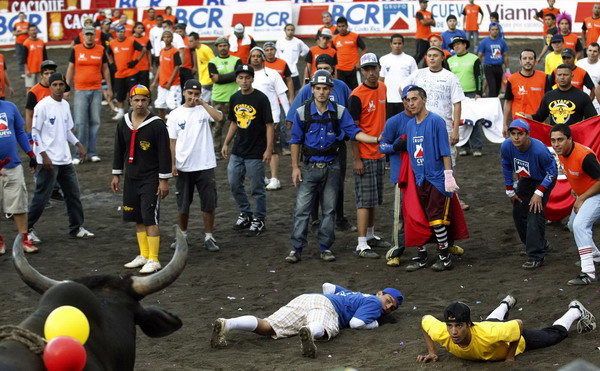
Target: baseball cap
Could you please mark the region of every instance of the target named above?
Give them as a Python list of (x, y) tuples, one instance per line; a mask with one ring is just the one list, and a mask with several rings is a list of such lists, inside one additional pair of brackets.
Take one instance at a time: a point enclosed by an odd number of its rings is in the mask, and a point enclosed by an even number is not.
[(447, 306), (444, 311), (444, 322), (448, 322), (459, 323), (463, 322), (467, 323), (472, 324), (470, 314), (470, 310), (469, 306), (464, 303), (460, 302), (454, 302)]
[(174, 27), (174, 29), (180, 29), (185, 30), (187, 26), (187, 24), (183, 23), (177, 23)]
[(124, 32), (125, 30), (125, 29), (124, 25), (120, 24), (118, 24), (114, 26), (114, 30), (117, 32)]
[(429, 2), (429, 0), (419, 0), (419, 3)]
[(562, 49), (561, 56), (565, 57), (566, 56), (571, 57), (575, 57), (575, 53), (573, 49), (569, 48)]
[(436, 50), (438, 51), (443, 55), (444, 55), (444, 51), (439, 47), (435, 46), (431, 46), (426, 50), (428, 51), (432, 50)]
[(70, 86), (66, 83), (66, 79), (63, 73), (58, 72), (54, 72), (49, 78), (49, 85), (50, 85), (55, 81), (63, 81), (65, 84), (65, 92), (69, 92), (70, 90)]
[(104, 24), (111, 24), (112, 22), (112, 20), (107, 18), (108, 19), (105, 19), (101, 22)]
[(235, 70), (235, 75), (237, 78), (237, 75), (244, 72), (248, 73), (252, 76), (254, 76), (254, 68), (248, 65), (239, 65)]
[(393, 297), (396, 301), (397, 307), (398, 307), (402, 304), (403, 300), (403, 296), (401, 292), (398, 290), (394, 288), (385, 288), (385, 289), (381, 291), (385, 294), (388, 294)]
[(198, 81), (194, 79), (189, 79), (191, 80), (187, 80), (184, 85), (183, 90), (193, 89), (196, 90), (201, 90), (201, 85)]
[(48, 69), (52, 69), (56, 70), (57, 69), (57, 65), (54, 61), (50, 60), (44, 60), (41, 64), (41, 70)]
[(136, 95), (141, 95), (150, 96), (150, 90), (145, 86), (141, 84), (137, 84), (131, 88), (129, 93), (129, 97), (132, 97)]
[(489, 26), (488, 30), (495, 26), (499, 27), (499, 23), (495, 22), (491, 22), (489, 25)]
[(525, 120), (521, 119), (517, 119), (512, 121), (508, 128), (508, 130), (513, 129), (513, 128), (523, 132), (530, 132), (530, 128), (528, 123)]
[(563, 36), (559, 34), (556, 34), (552, 36), (551, 43), (558, 42), (564, 42), (564, 38)]
[(96, 31), (94, 27), (92, 26), (85, 26), (83, 29), (83, 34), (95, 34)]
[(234, 27), (233, 29), (234, 33), (243, 33), (245, 28), (243, 24), (241, 23), (237, 23)]
[(332, 31), (328, 28), (325, 28), (321, 30), (320, 35), (324, 37), (331, 38), (333, 37), (333, 35)]
[(470, 48), (470, 44), (469, 40), (468, 40), (463, 37), (459, 35), (452, 38), (450, 44), (449, 42), (449, 47), (452, 48), (455, 42), (462, 42), (466, 43), (466, 48), (468, 49)]
[(317, 56), (315, 60), (315, 65), (319, 65), (320, 64), (325, 63), (333, 67), (335, 66), (335, 62), (333, 58), (330, 55), (326, 54), (321, 54)]
[(443, 41), (443, 38), (438, 34), (434, 33), (430, 35), (427, 40), (429, 41), (433, 38), (436, 38), (440, 40), (441, 41)]
[(373, 53), (366, 53), (361, 57), (360, 62), (361, 69), (362, 68), (369, 66), (378, 66), (379, 62), (377, 56)]
[(276, 44), (274, 42), (270, 41), (263, 43), (263, 50), (270, 47), (272, 48), (276, 48)]
[(216, 46), (220, 44), (225, 43), (229, 44), (229, 42), (228, 38), (224, 36), (220, 36), (215, 40), (214, 45)]
[(401, 98), (404, 99), (406, 98), (408, 93), (410, 89), (414, 87), (418, 87), (417, 85), (411, 84), (406, 86), (405, 86), (402, 91)]

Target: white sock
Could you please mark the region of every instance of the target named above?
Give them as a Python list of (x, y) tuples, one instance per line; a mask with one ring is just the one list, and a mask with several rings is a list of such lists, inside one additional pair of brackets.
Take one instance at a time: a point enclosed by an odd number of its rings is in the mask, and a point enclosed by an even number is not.
[(205, 233), (205, 241), (209, 240), (209, 239), (213, 238), (213, 234), (211, 233)]
[(123, 114), (124, 112), (124, 108), (119, 108), (118, 111), (119, 114)]
[(583, 273), (585, 273), (592, 278), (595, 278), (595, 268), (593, 258), (593, 246), (587, 246), (585, 247), (580, 247), (578, 248), (581, 261), (581, 269)]
[(251, 332), (257, 328), (258, 324), (258, 320), (255, 316), (246, 315), (248, 316), (243, 316), (235, 318), (227, 319), (226, 322), (226, 330), (228, 331), (233, 330), (237, 330)]
[(553, 323), (553, 325), (559, 325), (563, 327), (568, 331), (573, 323), (581, 317), (581, 313), (579, 309), (577, 308), (569, 308), (569, 310), (560, 318)]
[(509, 309), (508, 304), (507, 304), (503, 302), (491, 313), (490, 313), (486, 319), (486, 320), (493, 319), (503, 320), (505, 316)]
[(317, 322), (313, 322), (308, 324), (308, 326), (310, 329), (314, 339), (318, 339), (323, 337), (325, 333), (325, 330), (322, 324)]
[(188, 238), (188, 234), (187, 230), (183, 231), (182, 229), (182, 233), (183, 235), (186, 239)]
[(357, 249), (358, 251), (362, 251), (364, 249), (370, 248), (369, 247), (367, 243), (367, 237), (358, 237), (358, 244)]
[(374, 226), (372, 226), (367, 228), (367, 237), (366, 235), (367, 240), (375, 237), (374, 230)]

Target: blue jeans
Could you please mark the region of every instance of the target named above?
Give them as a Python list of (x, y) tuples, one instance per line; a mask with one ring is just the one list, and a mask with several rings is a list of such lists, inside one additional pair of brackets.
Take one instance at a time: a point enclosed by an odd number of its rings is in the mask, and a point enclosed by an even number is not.
[[(228, 179), (233, 197), (237, 204), (240, 212), (250, 215), (258, 219), (264, 219), (266, 216), (266, 191), (264, 181), (265, 172), (264, 171), (264, 164), (261, 159), (247, 159), (231, 154), (227, 169)], [(255, 202), (255, 212), (253, 213), (245, 190), (244, 183), (246, 172), (250, 181), (250, 190)]]
[(80, 190), (76, 172), (73, 164), (67, 165), (54, 165), (50, 172), (42, 167), (36, 174), (36, 186), (33, 197), (29, 206), (28, 219), (28, 229), (32, 228), (42, 215), (46, 205), (50, 198), (56, 182), (59, 184), (64, 196), (65, 203), (69, 220), (69, 233), (74, 234), (78, 232), (80, 226), (82, 226), (84, 221), (83, 209), (80, 199)]
[(471, 43), (472, 48), (474, 54), (477, 54), (478, 40), (479, 36), (479, 32), (477, 31), (465, 31), (466, 37), (467, 40), (471, 41), (471, 36), (473, 36), (473, 40)]
[(597, 252), (597, 249), (593, 239), (592, 229), (595, 223), (600, 217), (600, 194), (593, 195), (595, 196), (590, 197), (585, 200), (577, 213), (573, 210), (569, 219), (568, 228), (572, 231), (578, 248), (583, 248), (592, 247), (593, 253)]
[[(89, 157), (98, 155), (96, 147), (98, 132), (100, 127), (101, 119), (100, 113), (103, 94), (101, 89), (95, 90), (76, 90), (74, 98), (74, 126), (77, 133), (77, 137), (86, 150)], [(79, 158), (77, 151), (74, 158)]]
[[(340, 184), (340, 162), (336, 160), (333, 164), (321, 168), (317, 168), (314, 163), (304, 164), (301, 169), (302, 175), (302, 181), (298, 188), (295, 207), (293, 231), (291, 237), (292, 246), (296, 249), (303, 249), (307, 244), (307, 238), (310, 215), (314, 204), (320, 202), (321, 206), (321, 213), (320, 224), (318, 234), (318, 240), (320, 244), (329, 248), (335, 240), (335, 212)], [(313, 196), (319, 194), (320, 200)]]

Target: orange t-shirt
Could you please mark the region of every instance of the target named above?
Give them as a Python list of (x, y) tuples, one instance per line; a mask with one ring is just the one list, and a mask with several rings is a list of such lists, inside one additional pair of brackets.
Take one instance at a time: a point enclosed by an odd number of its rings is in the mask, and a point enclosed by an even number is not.
[(283, 80), (285, 81), (285, 77), (284, 73), (285, 73), (287, 67), (287, 63), (282, 59), (281, 58), (277, 58), (272, 62), (268, 62), (270, 61), (265, 60), (265, 66), (274, 70), (278, 72)]
[(592, 185), (596, 184), (596, 180), (590, 177), (583, 169), (583, 162), (585, 157), (591, 153), (592, 154), (596, 155), (591, 149), (578, 143), (573, 142), (574, 147), (570, 155), (567, 157), (560, 155), (558, 156), (570, 185), (574, 192), (578, 195), (580, 195), (589, 189)]
[[(555, 15), (556, 17), (560, 13), (560, 9), (556, 8), (554, 8), (551, 10), (547, 8), (543, 8), (538, 14), (538, 16), (543, 22), (543, 29), (544, 35), (546, 35), (548, 30), (548, 28), (545, 22), (545, 15), (551, 13)], [(539, 15), (541, 12), (541, 18)]]
[(133, 37), (126, 37), (122, 42), (117, 39), (110, 40), (109, 46), (114, 58), (116, 69), (115, 78), (124, 78), (135, 75), (137, 72), (137, 68), (128, 68), (128, 63), (134, 59), (135, 52), (137, 49), (141, 50), (141, 45), (138, 44)]
[(184, 45), (185, 45), (184, 50), (184, 59), (182, 62), (182, 66), (180, 67), (185, 68), (190, 70), (193, 68), (191, 51), (189, 45), (189, 40), (187, 36), (186, 35), (183, 39)]
[(143, 26), (144, 24), (145, 32), (148, 36), (149, 35), (150, 29), (155, 26), (156, 26), (156, 20), (144, 19), (142, 22)]
[(41, 85), (41, 83), (38, 83), (32, 87), (29, 91), (30, 92), (35, 96), (38, 103), (44, 98), (51, 95), (50, 87)]
[(571, 32), (567, 35), (563, 35), (564, 43), (564, 49), (569, 48), (576, 52), (577, 50), (576, 48), (578, 40), (578, 36)]
[(317, 45), (314, 46), (310, 48), (311, 64), (311, 71), (313, 74), (316, 70), (316, 59), (319, 55), (326, 54), (330, 55), (333, 59), (336, 55), (337, 53), (337, 50), (329, 46), (326, 50), (322, 48)]
[(337, 69), (344, 71), (351, 71), (354, 69), (360, 58), (358, 41), (359, 35), (353, 32), (350, 32), (343, 36), (340, 34), (335, 35), (333, 39), (333, 43), (337, 51), (337, 58), (338, 62)]
[(540, 104), (545, 93), (545, 88), (547, 81), (547, 75), (542, 71), (534, 70), (534, 74), (529, 77), (524, 76), (519, 72), (514, 73), (507, 79), (510, 87), (510, 93), (507, 86), (507, 95), (505, 95), (505, 99), (512, 99), (512, 111), (513, 115), (518, 112), (520, 112), (531, 115), (537, 112)]
[(75, 77), (74, 78), (74, 86), (76, 90), (96, 90), (102, 88), (102, 67), (103, 63), (106, 59), (104, 52), (104, 47), (97, 45), (91, 48), (87, 48), (82, 44), (78, 44), (73, 47), (72, 59), (69, 61), (74, 64)]
[[(102, 46), (103, 45), (102, 36), (102, 31), (100, 30), (96, 30), (95, 36), (94, 39), (95, 44), (98, 45)], [(84, 36), (83, 32), (80, 32), (78, 36), (79, 38), (79, 43), (83, 43), (84, 41)]]
[(429, 20), (433, 19), (431, 12), (422, 10), (418, 10), (416, 14), (417, 14), (416, 19), (416, 30), (415, 39), (423, 39), (427, 40), (431, 34), (431, 26), (422, 24), (417, 16), (420, 14), (423, 20)]
[[(174, 71), (177, 66), (181, 65), (179, 50), (172, 46), (170, 49), (163, 48), (160, 53), (159, 62), (159, 85), (164, 88), (165, 88)], [(178, 72), (172, 83), (172, 86), (180, 85), (180, 76)]]
[(481, 7), (475, 4), (471, 5), (472, 4), (466, 4), (463, 10), (463, 15), (465, 16), (465, 20), (464, 31), (479, 31), (478, 17), (479, 19), (479, 13), (482, 13)]
[[(28, 31), (29, 26), (29, 22), (25, 21), (26, 22), (16, 22), (14, 25), (14, 30), (17, 31)], [(23, 33), (25, 34), (17, 35), (16, 38), (15, 42), (18, 44), (23, 44), (26, 39), (28, 38), (28, 33)]]
[(251, 39), (251, 43), (247, 45), (241, 45), (243, 38), (241, 39), (237, 39), (238, 46), (238, 50), (235, 52), (231, 52), (230, 50), (230, 55), (240, 58), (243, 64), (248, 64), (249, 62), (249, 58), (251, 47), (252, 49), (253, 40), (252, 36), (248, 35), (248, 37)]
[(591, 42), (597, 42), (600, 35), (600, 18), (595, 19), (590, 16), (584, 20), (584, 25), (586, 29), (586, 43), (585, 47), (587, 48)]
[[(149, 44), (149, 38), (143, 35), (139, 37), (133, 36), (133, 39), (138, 42), (141, 46), (146, 47), (147, 53), (151, 53), (151, 47)], [(136, 66), (136, 71), (148, 71), (150, 68), (147, 55), (145, 55), (138, 63)], [(141, 52), (141, 51), (135, 50), (133, 59), (137, 59)]]
[[(372, 88), (362, 84), (353, 90), (352, 95), (358, 98), (361, 104), (361, 112), (358, 127), (365, 133), (372, 136), (379, 137), (384, 129), (386, 118), (386, 103), (387, 89), (384, 83), (379, 81), (377, 88)], [(378, 151), (378, 144), (363, 143), (359, 142), (360, 159), (379, 159), (385, 156)]]
[(39, 73), (41, 70), (41, 64), (44, 59), (45, 44), (42, 39), (33, 40), (28, 37), (23, 44), (24, 48), (28, 50), (26, 62), (30, 73)]
[(165, 14), (163, 14), (163, 20), (170, 20), (174, 27), (177, 23), (177, 18), (176, 16), (172, 14), (168, 16)]
[[(580, 67), (575, 66), (575, 67), (572, 71), (572, 76), (571, 85), (583, 91), (585, 77), (587, 73), (588, 72), (584, 69)], [(555, 81), (556, 77), (557, 70), (555, 69), (553, 72), (553, 81)]]

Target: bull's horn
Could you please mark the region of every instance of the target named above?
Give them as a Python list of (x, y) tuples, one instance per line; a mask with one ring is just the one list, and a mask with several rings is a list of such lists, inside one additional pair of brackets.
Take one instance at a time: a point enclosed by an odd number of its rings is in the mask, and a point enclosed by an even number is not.
[(188, 247), (187, 241), (181, 230), (175, 225), (176, 239), (176, 247), (174, 255), (168, 265), (158, 272), (145, 277), (132, 277), (133, 282), (132, 287), (135, 292), (143, 296), (146, 296), (165, 288), (175, 281), (181, 273), (182, 273), (187, 261)]
[(13, 263), (17, 272), (22, 280), (35, 291), (42, 294), (47, 290), (61, 282), (48, 278), (40, 273), (30, 265), (24, 255), (22, 248), (23, 238), (23, 234), (19, 234), (15, 239), (12, 250)]

